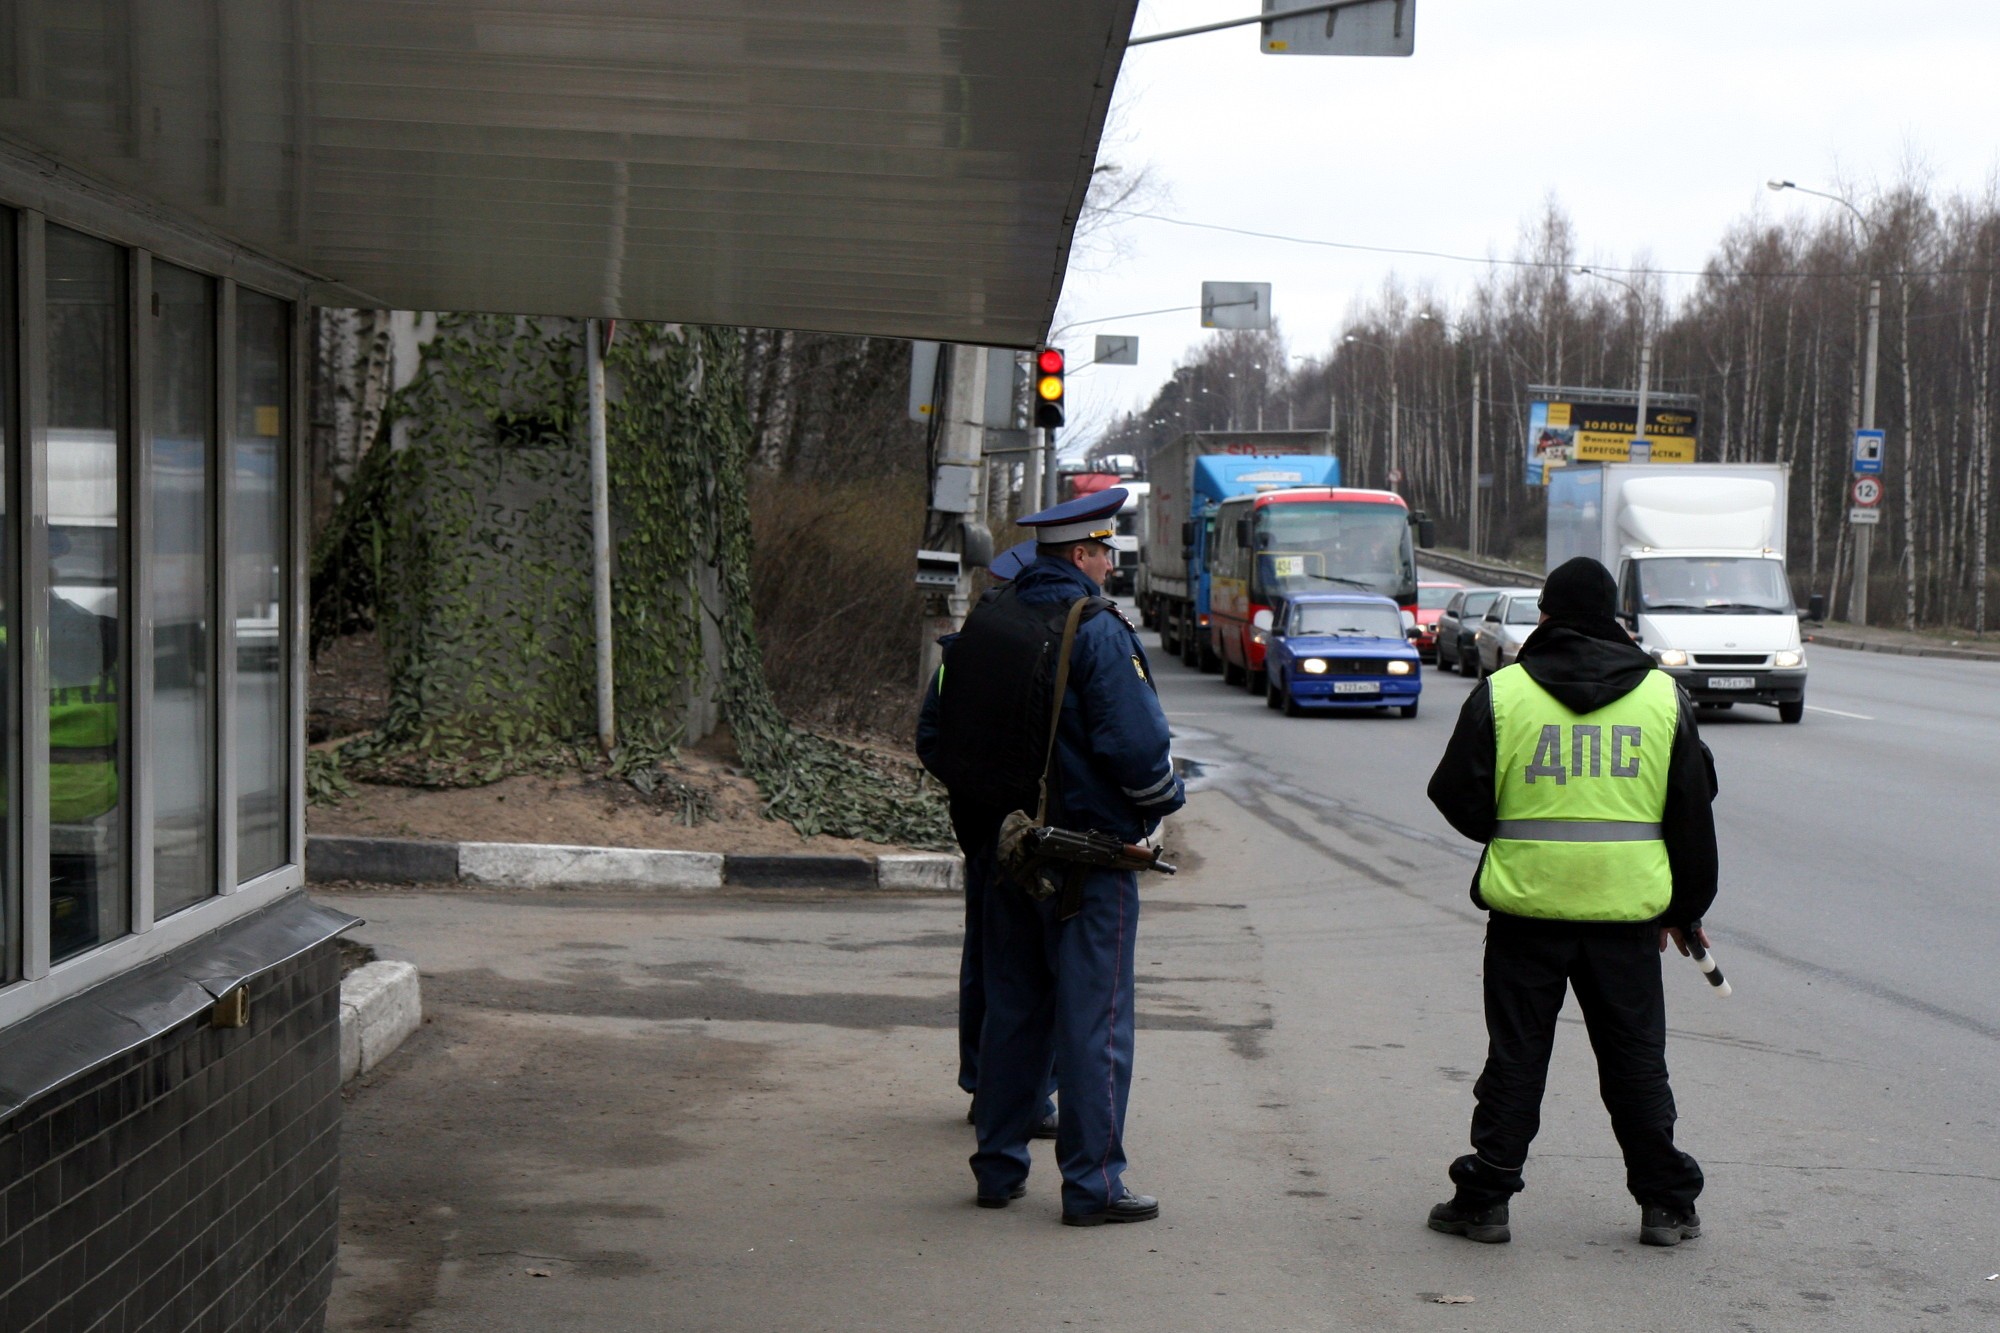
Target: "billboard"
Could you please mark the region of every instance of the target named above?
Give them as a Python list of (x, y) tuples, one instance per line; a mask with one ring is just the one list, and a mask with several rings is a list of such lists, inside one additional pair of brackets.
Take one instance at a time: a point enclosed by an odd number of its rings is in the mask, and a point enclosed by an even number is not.
[[(1636, 434), (1637, 404), (1555, 399), (1531, 403), (1528, 426), (1527, 476), (1530, 485), (1546, 484), (1548, 470), (1574, 462), (1633, 462), (1631, 443)], [(1635, 461), (1695, 462), (1698, 415), (1693, 407), (1648, 405), (1646, 430), (1642, 438), (1651, 442), (1650, 457)]]

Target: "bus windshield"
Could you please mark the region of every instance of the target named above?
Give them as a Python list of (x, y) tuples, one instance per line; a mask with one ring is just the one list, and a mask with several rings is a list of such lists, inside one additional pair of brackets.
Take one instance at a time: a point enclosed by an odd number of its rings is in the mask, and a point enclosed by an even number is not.
[(1405, 508), (1398, 504), (1347, 501), (1271, 503), (1256, 510), (1256, 594), (1259, 601), (1273, 602), (1290, 593), (1348, 588), (1387, 595), (1403, 604), (1414, 600), (1417, 582), (1414, 549)]

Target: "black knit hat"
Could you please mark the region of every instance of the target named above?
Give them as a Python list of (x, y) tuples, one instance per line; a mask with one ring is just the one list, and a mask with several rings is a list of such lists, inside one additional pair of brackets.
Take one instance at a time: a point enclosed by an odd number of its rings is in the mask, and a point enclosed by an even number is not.
[(1567, 561), (1547, 576), (1539, 600), (1540, 609), (1552, 620), (1576, 623), (1599, 623), (1616, 619), (1617, 589), (1614, 579), (1604, 565), (1589, 557), (1580, 556)]

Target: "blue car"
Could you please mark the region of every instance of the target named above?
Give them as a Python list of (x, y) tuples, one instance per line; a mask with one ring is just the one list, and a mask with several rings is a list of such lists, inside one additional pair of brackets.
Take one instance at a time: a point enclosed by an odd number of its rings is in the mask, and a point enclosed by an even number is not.
[(1391, 598), (1368, 594), (1310, 593), (1291, 596), (1267, 630), (1268, 705), (1295, 717), (1308, 710), (1375, 709), (1394, 706), (1407, 718), (1417, 716), (1422, 685), (1420, 655), (1410, 642), (1403, 612)]

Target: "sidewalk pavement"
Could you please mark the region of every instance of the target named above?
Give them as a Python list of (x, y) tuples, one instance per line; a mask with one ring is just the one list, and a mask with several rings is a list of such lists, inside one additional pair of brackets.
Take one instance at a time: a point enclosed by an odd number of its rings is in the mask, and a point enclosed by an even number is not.
[(1002, 1327), (1327, 1328), (1326, 1185), (1287, 1142), (1283, 1097), (1263, 1057), (1270, 1013), (1258, 998), (1258, 944), (1232, 894), (1195, 872), (1149, 889), (1139, 947), (1139, 1052), (1128, 1134), (1133, 1186), (1163, 1195), (1159, 1222), (1084, 1232), (1062, 1227), (1052, 1144), (1038, 1143), (1028, 1197), (1001, 1213), (974, 1208), (965, 1096), (955, 1088), (955, 995), (963, 904), (956, 898), (873, 893), (720, 897), (386, 889), (319, 894), (368, 919), (357, 935), (384, 956), (422, 963), (427, 1021), (399, 1053), (351, 1086), (344, 1134), (343, 1243), (329, 1329), (627, 1330)]

